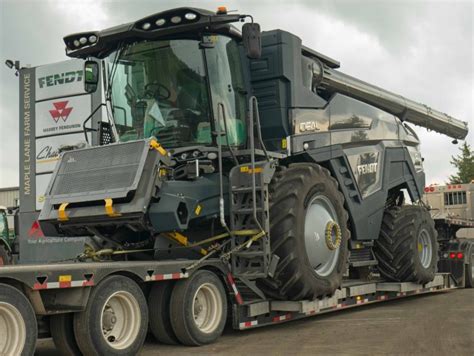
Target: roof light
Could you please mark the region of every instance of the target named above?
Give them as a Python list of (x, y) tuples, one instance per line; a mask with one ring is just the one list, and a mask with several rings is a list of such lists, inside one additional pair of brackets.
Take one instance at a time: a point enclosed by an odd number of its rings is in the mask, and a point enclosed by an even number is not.
[(155, 24), (158, 26), (163, 26), (166, 22), (166, 20), (162, 18), (157, 20), (156, 20)]
[(431, 186), (430, 189), (429, 187), (430, 192), (434, 192), (435, 190), (435, 188)]
[(143, 30), (148, 30), (151, 26), (151, 24), (147, 22), (143, 24), (142, 27)]
[(80, 45), (80, 44), (79, 40), (74, 40), (73, 44), (74, 44), (75, 47), (79, 47)]
[(93, 35), (89, 36), (89, 42), (91, 43), (95, 43), (97, 40), (97, 36)]
[(227, 10), (226, 6), (220, 6), (217, 8), (217, 12), (216, 13), (220, 15), (225, 14), (227, 14)]
[(81, 37), (79, 40), (80, 44), (83, 45), (87, 43), (87, 38), (85, 37)]
[(175, 16), (171, 18), (171, 22), (174, 24), (179, 24), (182, 20), (180, 16)]
[(429, 187), (425, 187), (424, 190), (425, 193), (427, 193), (431, 190), (430, 189)]
[(186, 13), (185, 16), (186, 19), (189, 20), (195, 20), (197, 17), (198, 16), (194, 13)]

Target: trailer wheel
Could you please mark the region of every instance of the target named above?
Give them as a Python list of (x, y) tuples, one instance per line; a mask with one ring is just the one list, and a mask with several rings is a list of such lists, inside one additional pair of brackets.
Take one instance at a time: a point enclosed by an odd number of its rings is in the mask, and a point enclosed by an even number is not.
[(33, 355), (36, 346), (37, 332), (37, 323), (35, 313), (27, 298), (17, 289), (7, 284), (0, 283), (0, 355), (16, 356), (17, 355)]
[(172, 328), (170, 316), (170, 305), (171, 295), (174, 285), (174, 281), (169, 281), (167, 282), (162, 282), (154, 283), (151, 289), (148, 299), (149, 323), (151, 332), (158, 341), (164, 344), (178, 344), (179, 342)]
[(186, 345), (195, 346), (212, 343), (222, 334), (226, 322), (227, 314), (227, 305), (226, 294), (222, 283), (214, 273), (204, 270), (195, 273), (188, 279), (184, 279), (177, 282), (172, 292), (170, 313), (173, 329), (179, 341)]
[(337, 181), (333, 178), (328, 170), (316, 164), (304, 163), (297, 163), (289, 166), (289, 168), (279, 167), (270, 186), (270, 225), (271, 247), (273, 253), (280, 257), (274, 277), (270, 279), (260, 281), (262, 289), (269, 295), (278, 299), (289, 299), (293, 300), (310, 299), (320, 296), (332, 294), (340, 285), (342, 281), (342, 276), (346, 268), (348, 250), (347, 243), (350, 233), (347, 227), (348, 214), (344, 208), (344, 198), (338, 187)]
[(0, 266), (7, 265), (11, 264), (11, 258), (10, 254), (6, 248), (2, 245), (0, 245)]
[(54, 315), (50, 317), (50, 330), (53, 341), (57, 349), (60, 351), (61, 355), (68, 356), (81, 356), (82, 354), (75, 338), (74, 329), (74, 313), (68, 313), (62, 314)]
[(465, 266), (465, 287), (468, 288), (474, 288), (474, 246), (471, 246), (470, 256), (466, 256), (466, 258), (469, 258), (468, 262)]
[(393, 281), (404, 282), (411, 282), (423, 284), (427, 283), (433, 280), (435, 275), (438, 261), (438, 249), (437, 234), (434, 223), (428, 211), (421, 206), (407, 205), (405, 206), (390, 208), (385, 212), (379, 238), (375, 241), (374, 250), (375, 255), (378, 261), (378, 269), (382, 276)]
[(74, 320), (74, 331), (78, 345), (83, 354), (88, 355), (134, 355), (138, 353), (146, 336), (148, 324), (148, 311), (145, 297), (139, 286), (132, 279), (122, 276), (112, 276), (105, 279), (92, 289), (85, 310), (79, 313), (75, 313)]

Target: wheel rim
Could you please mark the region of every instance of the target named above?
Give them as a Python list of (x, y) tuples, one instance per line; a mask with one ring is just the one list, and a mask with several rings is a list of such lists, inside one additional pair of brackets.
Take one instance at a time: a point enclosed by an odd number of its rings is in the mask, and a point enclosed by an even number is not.
[(221, 295), (216, 285), (205, 283), (200, 286), (195, 293), (193, 300), (192, 311), (193, 309), (193, 318), (196, 325), (201, 332), (206, 333), (211, 333), (217, 329), (222, 318), (223, 308)]
[(419, 232), (417, 242), (418, 255), (421, 263), (424, 268), (428, 268), (430, 266), (432, 258), (432, 245), (429, 233), (426, 229), (423, 229)]
[(26, 326), (22, 316), (19, 310), (11, 304), (3, 302), (0, 302), (0, 355), (19, 355), (23, 350), (26, 340)]
[[(324, 277), (332, 273), (336, 266), (340, 251), (340, 236), (339, 239), (339, 244), (336, 244), (336, 236), (331, 232), (333, 241), (326, 241), (327, 227), (337, 226), (340, 232), (339, 223), (335, 209), (333, 205), (328, 198), (322, 195), (318, 195), (311, 199), (306, 212), (304, 233), (306, 252), (311, 265), (317, 274)], [(327, 242), (333, 242), (330, 244)]]
[(124, 291), (118, 291), (111, 295), (107, 300), (102, 310), (101, 321), (101, 325), (102, 335), (109, 346), (115, 349), (125, 349), (134, 343), (140, 330), (141, 319), (140, 308), (137, 300), (131, 293)]

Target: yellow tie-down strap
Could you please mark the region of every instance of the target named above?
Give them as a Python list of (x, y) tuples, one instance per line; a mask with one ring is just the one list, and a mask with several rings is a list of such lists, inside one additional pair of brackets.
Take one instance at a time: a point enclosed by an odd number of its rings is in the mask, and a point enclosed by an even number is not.
[(66, 209), (69, 204), (70, 203), (66, 202), (61, 204), (58, 210), (58, 220), (61, 221), (68, 221), (69, 219), (68, 215), (67, 217)]
[(150, 148), (155, 149), (162, 155), (164, 156), (168, 155), (167, 154), (166, 148), (165, 150), (158, 141), (154, 139), (150, 140)]
[(122, 215), (122, 214), (115, 211), (113, 207), (113, 199), (109, 198), (105, 199), (104, 198), (105, 204), (105, 210), (106, 214), (110, 217), (117, 217)]
[[(174, 240), (180, 244), (184, 246), (190, 247), (194, 244), (190, 244), (186, 236), (183, 235), (178, 232), (167, 232), (169, 233), (165, 233), (164, 235)], [(205, 255), (208, 253), (205, 249), (201, 248), (199, 250), (200, 254)]]

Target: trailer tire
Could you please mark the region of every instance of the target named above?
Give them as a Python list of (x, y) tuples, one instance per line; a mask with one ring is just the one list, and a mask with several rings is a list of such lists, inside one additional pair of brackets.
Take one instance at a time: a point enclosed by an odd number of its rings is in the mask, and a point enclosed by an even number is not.
[(50, 317), (50, 330), (53, 341), (56, 347), (60, 352), (61, 355), (68, 356), (82, 356), (82, 354), (75, 338), (74, 329), (74, 313), (66, 313), (62, 314), (54, 315)]
[(24, 294), (17, 289), (7, 284), (0, 283), (0, 355), (22, 355), (26, 356), (33, 355), (36, 346), (37, 334), (37, 323), (34, 309)]
[(0, 244), (0, 267), (4, 265), (10, 265), (11, 263), (11, 257), (9, 252), (4, 245)]
[(379, 238), (375, 241), (374, 248), (374, 253), (378, 262), (378, 268), (381, 275), (390, 280), (400, 282), (409, 282), (425, 284), (433, 280), (435, 275), (438, 261), (438, 250), (437, 233), (434, 222), (429, 213), (424, 207), (413, 205), (404, 205), (406, 206), (393, 207), (385, 211), (383, 219)]
[(306, 163), (295, 163), (287, 167), (278, 167), (270, 187), (269, 197), (270, 201), (270, 232), (272, 253), (280, 257), (273, 279), (260, 280), (259, 284), (266, 294), (274, 298), (296, 300), (309, 299), (332, 294), (342, 284), (342, 276), (346, 269), (348, 249), (347, 242), (350, 236), (347, 226), (348, 214), (344, 207), (344, 198), (338, 187), (338, 183), (328, 170), (316, 164)]
[(226, 293), (223, 285), (219, 278), (212, 272), (205, 270), (200, 270), (192, 275), (190, 278), (177, 281), (171, 296), (170, 313), (173, 329), (178, 339), (182, 344), (190, 346), (197, 346), (211, 343), (218, 339), (222, 333), (225, 326), (227, 315), (227, 304)]
[(466, 251), (470, 254), (464, 258), (468, 259), (469, 258), (468, 262), (465, 266), (465, 288), (474, 288), (474, 244), (472, 244), (470, 251), (469, 252), (469, 249), (464, 250)]
[(74, 315), (74, 333), (81, 352), (86, 355), (134, 355), (138, 353), (144, 342), (148, 327), (148, 313), (146, 299), (140, 287), (130, 278), (123, 276), (116, 275), (108, 277), (95, 286), (91, 291), (85, 310)]
[(170, 310), (170, 301), (174, 285), (174, 281), (170, 281), (166, 282), (162, 282), (154, 283), (149, 294), (148, 299), (149, 321), (150, 331), (159, 342), (164, 344), (173, 345), (178, 344), (179, 342), (173, 330), (171, 323)]

